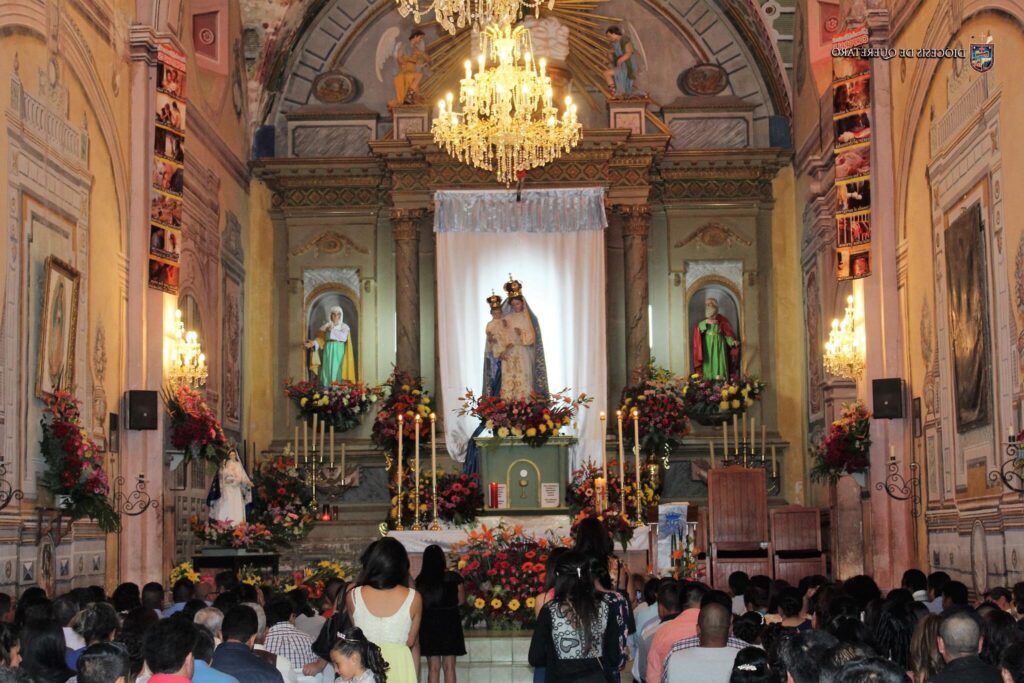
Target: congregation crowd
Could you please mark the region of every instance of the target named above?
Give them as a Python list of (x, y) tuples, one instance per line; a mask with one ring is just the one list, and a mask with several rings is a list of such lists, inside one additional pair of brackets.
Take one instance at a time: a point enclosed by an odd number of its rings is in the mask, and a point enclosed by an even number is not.
[[(972, 600), (966, 587), (943, 572), (905, 571), (901, 586), (885, 592), (867, 575), (833, 583), (823, 576), (808, 576), (796, 585), (737, 572), (729, 576), (729, 591), (715, 590), (698, 581), (624, 574), (615, 560), (611, 541), (601, 524), (586, 520), (577, 528), (574, 547), (553, 549), (546, 559), (545, 587), (534, 601), (537, 618), (528, 653), (535, 681), (611, 683), (627, 680), (660, 683), (1024, 683), (1024, 583), (993, 589)], [(431, 545), (416, 579), (410, 577), (409, 557), (400, 542), (385, 537), (371, 544), (362, 555), (360, 575), (351, 583), (331, 579), (315, 601), (301, 587), (282, 592), (239, 582), (234, 572), (218, 573), (213, 586), (181, 579), (172, 586), (169, 602), (162, 584), (120, 584), (109, 597), (101, 587), (78, 588), (53, 599), (39, 588), (29, 588), (15, 601), (0, 593), (0, 682), (53, 683), (416, 683), (423, 657), (429, 683), (456, 683), (456, 658), (466, 653), (459, 606), (465, 598), (459, 574), (448, 569), (441, 548)]]

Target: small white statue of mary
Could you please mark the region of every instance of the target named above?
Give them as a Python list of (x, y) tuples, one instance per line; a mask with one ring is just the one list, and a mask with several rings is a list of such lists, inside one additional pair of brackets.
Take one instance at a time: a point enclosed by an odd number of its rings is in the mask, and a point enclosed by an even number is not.
[(210, 521), (223, 521), (235, 526), (246, 522), (246, 507), (252, 503), (252, 482), (247, 474), (235, 448), (231, 448), (228, 456), (221, 465), (211, 487), (207, 500)]

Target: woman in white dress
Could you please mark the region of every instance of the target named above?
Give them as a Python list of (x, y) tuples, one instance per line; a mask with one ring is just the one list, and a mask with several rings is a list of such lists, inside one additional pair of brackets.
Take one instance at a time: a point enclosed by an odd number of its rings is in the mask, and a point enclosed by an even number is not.
[(368, 640), (379, 646), (389, 666), (387, 673), (388, 683), (417, 683), (416, 663), (419, 659), (418, 637), (422, 612), (421, 596), (409, 586), (409, 558), (402, 544), (389, 536), (372, 543), (361, 556), (362, 571), (356, 581), (356, 587), (349, 592), (346, 601), (354, 625), (362, 630)]
[(231, 449), (227, 458), (222, 464), (218, 473), (219, 490), (220, 496), (214, 500), (210, 510), (210, 520), (225, 521), (236, 526), (246, 521), (245, 512), (246, 505), (251, 502), (252, 482), (246, 473), (235, 449)]

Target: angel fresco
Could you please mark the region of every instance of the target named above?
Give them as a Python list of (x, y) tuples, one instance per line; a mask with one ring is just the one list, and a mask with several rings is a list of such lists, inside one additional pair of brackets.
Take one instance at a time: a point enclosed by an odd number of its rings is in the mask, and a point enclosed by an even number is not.
[(388, 103), (389, 110), (398, 106), (420, 104), (425, 101), (420, 94), (427, 67), (431, 64), (431, 59), (425, 48), (425, 33), (419, 29), (414, 29), (409, 35), (408, 41), (404, 46), (398, 39), (400, 32), (399, 27), (391, 27), (383, 33), (377, 47), (375, 63), (378, 80), (384, 82), (383, 72), (388, 66), (394, 72), (393, 83), (395, 90), (395, 98)]

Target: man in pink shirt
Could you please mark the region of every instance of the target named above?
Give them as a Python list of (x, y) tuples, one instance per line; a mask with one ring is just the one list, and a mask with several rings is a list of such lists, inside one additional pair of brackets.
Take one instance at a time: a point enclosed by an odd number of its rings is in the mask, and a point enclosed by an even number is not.
[(662, 625), (657, 631), (653, 640), (648, 654), (646, 674), (644, 680), (648, 683), (660, 683), (662, 676), (662, 672), (665, 660), (671, 652), (673, 645), (677, 642), (697, 635), (697, 626), (701, 602), (708, 589), (701, 584), (693, 583), (687, 583), (685, 589), (685, 595), (682, 612), (675, 619)]
[(192, 652), (196, 639), (195, 625), (185, 619), (169, 618), (161, 621), (151, 627), (144, 638), (143, 651), (146, 664), (153, 675), (148, 679), (152, 683), (190, 683), (194, 670), (194, 660)]

